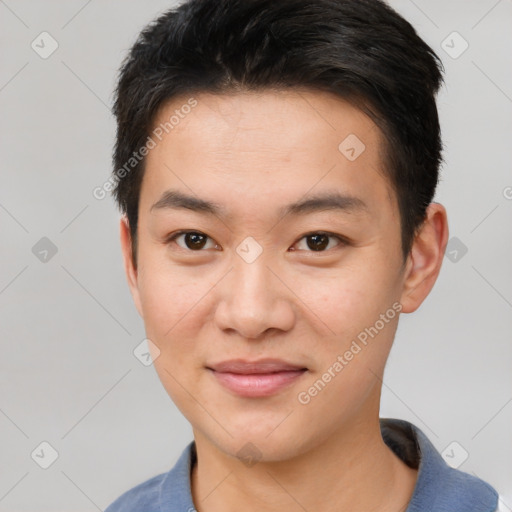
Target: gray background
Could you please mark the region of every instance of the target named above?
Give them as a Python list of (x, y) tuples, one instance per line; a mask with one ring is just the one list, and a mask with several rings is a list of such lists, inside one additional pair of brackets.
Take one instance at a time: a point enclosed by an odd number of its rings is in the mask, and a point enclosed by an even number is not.
[[(161, 0), (123, 2), (119, 0), (28, 1), (0, 0), (0, 37), (2, 53), (0, 76), (1, 164), (0, 213), (1, 238), (0, 265), (0, 511), (100, 511), (128, 488), (170, 468), (192, 436), (190, 427), (169, 399), (151, 366), (145, 367), (132, 353), (144, 338), (143, 324), (132, 303), (122, 270), (118, 234), (118, 214), (111, 199), (95, 200), (91, 191), (108, 179), (114, 128), (110, 108), (117, 67), (143, 25), (174, 3)], [(438, 282), (419, 311), (403, 316), (385, 376), (381, 416), (408, 419), (424, 430), (438, 449), (456, 460), (469, 456), (459, 468), (489, 481), (503, 496), (502, 510), (512, 510), (512, 399), (511, 370), (512, 277), (511, 196), (512, 66), (511, 1), (392, 0), (391, 4), (408, 19), (444, 60), (447, 81), (438, 100), (446, 149), (442, 180), (436, 199), (448, 208), (451, 241)], [(60, 46), (45, 60), (30, 45), (46, 30)], [(38, 465), (50, 461), (50, 452), (39, 444), (46, 440), (60, 455), (47, 470)], [(57, 247), (57, 254), (44, 253), (46, 236)], [(451, 32), (458, 31), (470, 47), (455, 59), (465, 43)]]

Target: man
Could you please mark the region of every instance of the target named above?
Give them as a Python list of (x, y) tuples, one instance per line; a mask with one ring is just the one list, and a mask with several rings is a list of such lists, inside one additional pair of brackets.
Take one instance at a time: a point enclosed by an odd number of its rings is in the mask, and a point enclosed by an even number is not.
[(448, 237), (446, 208), (432, 201), (437, 185), (442, 146), (435, 97), (442, 81), (440, 61), (409, 24), (379, 0), (191, 0), (161, 16), (141, 33), (121, 69), (115, 106), (118, 129), (114, 158), (115, 196), (122, 211), (121, 238), (126, 273), (135, 304), (144, 321), (155, 367), (165, 389), (193, 427), (194, 438), (170, 472), (153, 478), (123, 494), (106, 511), (268, 511), (295, 510), (409, 512), (491, 512), (497, 509), (497, 492), (485, 482), (448, 467), (422, 431), (406, 421), (378, 418), (383, 373), (401, 313), (415, 312), (429, 293), (439, 274)]

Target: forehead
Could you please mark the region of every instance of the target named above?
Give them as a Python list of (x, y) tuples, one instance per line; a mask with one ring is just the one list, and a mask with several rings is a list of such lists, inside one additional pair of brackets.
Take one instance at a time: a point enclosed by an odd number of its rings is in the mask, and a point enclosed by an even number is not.
[(278, 196), (285, 203), (291, 203), (310, 191), (315, 194), (336, 191), (346, 195), (364, 196), (371, 209), (385, 201), (391, 209), (396, 207), (394, 193), (384, 174), (382, 134), (370, 118), (346, 101), (330, 93), (304, 90), (264, 91), (217, 95), (204, 93), (173, 98), (162, 107), (155, 118), (150, 136), (155, 140), (156, 146), (147, 155), (141, 202), (149, 195), (154, 204), (167, 189), (177, 189), (216, 202), (231, 191), (230, 201), (234, 208), (238, 205), (246, 211), (272, 205)]

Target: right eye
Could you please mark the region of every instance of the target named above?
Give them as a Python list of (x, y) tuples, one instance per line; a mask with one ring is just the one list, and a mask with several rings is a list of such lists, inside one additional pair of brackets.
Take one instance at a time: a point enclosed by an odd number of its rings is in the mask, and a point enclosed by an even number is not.
[[(219, 247), (211, 238), (201, 232), (193, 231), (180, 231), (167, 237), (166, 242), (167, 244), (174, 243), (183, 249), (196, 252), (200, 251), (206, 247), (206, 249), (211, 248), (215, 249)], [(207, 247), (209, 240), (212, 245)]]

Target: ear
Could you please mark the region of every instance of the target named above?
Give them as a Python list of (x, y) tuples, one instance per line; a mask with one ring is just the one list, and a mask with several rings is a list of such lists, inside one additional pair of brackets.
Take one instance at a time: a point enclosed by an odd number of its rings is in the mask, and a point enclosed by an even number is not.
[(441, 204), (432, 203), (427, 207), (426, 218), (414, 240), (406, 265), (402, 295), (400, 301), (402, 305), (402, 312), (407, 313), (414, 312), (426, 298), (435, 284), (441, 268), (448, 239), (448, 225), (446, 209)]
[(138, 284), (138, 272), (133, 263), (132, 244), (129, 222), (127, 218), (124, 214), (120, 221), (120, 238), (124, 264), (125, 273), (134, 303), (141, 317), (143, 317), (139, 291)]

